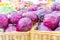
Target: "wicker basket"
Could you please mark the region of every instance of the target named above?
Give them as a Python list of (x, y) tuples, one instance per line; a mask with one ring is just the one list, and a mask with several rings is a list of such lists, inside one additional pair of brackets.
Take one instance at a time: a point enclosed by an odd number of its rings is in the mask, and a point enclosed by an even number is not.
[(8, 33), (3, 32), (1, 33), (0, 34), (0, 40), (29, 40), (29, 32), (6, 32)]
[(39, 31), (34, 29), (38, 26), (38, 22), (33, 28), (30, 33), (30, 37), (31, 39), (29, 40), (60, 40), (60, 32), (52, 31)]
[(50, 32), (50, 40), (60, 40), (60, 32), (58, 31), (54, 31)]

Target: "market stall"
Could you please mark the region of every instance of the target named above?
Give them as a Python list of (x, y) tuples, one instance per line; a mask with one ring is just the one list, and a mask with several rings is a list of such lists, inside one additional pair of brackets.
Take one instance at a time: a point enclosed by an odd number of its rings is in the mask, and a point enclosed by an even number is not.
[(55, 0), (7, 0), (9, 1), (5, 0), (0, 0), (0, 40), (60, 40), (60, 5), (59, 1)]

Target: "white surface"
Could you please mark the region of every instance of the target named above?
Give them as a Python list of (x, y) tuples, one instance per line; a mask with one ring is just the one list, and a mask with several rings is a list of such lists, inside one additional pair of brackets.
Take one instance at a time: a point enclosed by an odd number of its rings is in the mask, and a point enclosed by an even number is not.
[(60, 0), (56, 0), (56, 2), (60, 3)]
[(9, 2), (11, 0), (2, 0), (2, 2)]
[(25, 2), (29, 1), (35, 3), (33, 4), (43, 3), (47, 3), (47, 0), (41, 0), (43, 1), (37, 0), (23, 0), (21, 1)]
[[(33, 4), (43, 3), (47, 3), (47, 0), (20, 0), (24, 2), (29, 1), (35, 3)], [(2, 2), (12, 2), (14, 0), (2, 0)]]

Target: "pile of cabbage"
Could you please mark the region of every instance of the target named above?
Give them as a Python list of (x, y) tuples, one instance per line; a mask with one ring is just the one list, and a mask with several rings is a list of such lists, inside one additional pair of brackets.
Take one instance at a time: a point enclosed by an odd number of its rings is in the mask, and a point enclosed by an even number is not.
[[(49, 12), (47, 12), (46, 11), (44, 12), (43, 10), (38, 11), (39, 13), (38, 13), (38, 17), (40, 21), (39, 20), (38, 29), (39, 31), (60, 31), (60, 3), (53, 3), (51, 7)], [(47, 10), (47, 11), (49, 11)], [(46, 9), (45, 9), (46, 10)], [(43, 12), (42, 12), (43, 11)]]
[(25, 31), (23, 32), (30, 31), (31, 30), (33, 26), (38, 20), (38, 19), (37, 15), (31, 12), (25, 12), (25, 13), (20, 11), (18, 12), (11, 12), (10, 15), (4, 14), (0, 14), (0, 21), (1, 19), (0, 24), (0, 28), (4, 29), (5, 32), (11, 32), (15, 31), (20, 32), (21, 30), (21, 32)]
[(25, 10), (16, 11), (8, 13), (8, 15), (6, 14), (0, 14), (0, 29), (1, 27), (4, 31), (5, 32), (11, 32), (15, 31), (20, 32), (26, 32), (31, 30), (34, 25), (34, 24), (38, 22), (37, 30), (42, 31), (60, 31), (60, 3), (56, 3), (52, 4), (51, 8), (40, 7), (42, 6), (38, 5), (39, 6), (36, 5), (31, 8), (23, 9)]

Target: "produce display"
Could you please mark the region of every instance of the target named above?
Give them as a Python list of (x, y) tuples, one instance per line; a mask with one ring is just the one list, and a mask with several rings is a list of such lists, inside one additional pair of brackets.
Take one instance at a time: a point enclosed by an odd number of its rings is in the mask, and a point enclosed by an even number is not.
[(59, 27), (54, 30), (56, 31), (60, 31), (60, 27)]
[(43, 20), (45, 26), (47, 26), (52, 29), (56, 28), (58, 24), (58, 18), (56, 17), (52, 14), (51, 14), (44, 18), (44, 22)]
[(28, 17), (34, 22), (32, 23), (36, 23), (38, 20), (37, 15), (35, 13), (31, 12), (25, 12), (27, 13), (23, 13), (23, 17)]
[(38, 27), (38, 30), (41, 31), (51, 31), (51, 29), (43, 25), (45, 24), (41, 23), (40, 23)]
[(16, 31), (16, 29), (15, 25), (11, 24), (8, 24), (8, 26), (6, 30), (4, 31), (7, 32), (11, 32)]
[[(44, 31), (60, 31), (60, 3), (54, 3), (50, 6), (52, 7), (44, 7), (46, 6), (42, 7), (42, 5), (38, 4), (35, 5), (30, 8), (27, 8), (17, 11), (8, 12), (4, 14), (0, 14), (0, 21), (1, 19), (0, 24), (0, 28), (1, 28), (6, 32), (14, 32), (12, 31), (21, 32), (25, 32), (29, 31), (33, 28), (34, 24), (38, 23), (37, 29), (35, 30)], [(9, 8), (10, 8), (10, 7), (9, 6)], [(7, 9), (8, 9), (8, 8), (7, 7)]]
[(47, 10), (43, 8), (39, 9), (41, 10), (37, 10), (37, 15), (39, 20), (42, 21), (43, 21), (44, 17), (44, 15), (51, 13)]
[(60, 11), (60, 3), (56, 2), (58, 3), (54, 3), (51, 8), (52, 8), (53, 11)]
[(11, 23), (17, 23), (22, 17), (22, 13), (20, 12), (21, 13), (17, 12), (12, 12), (10, 18), (9, 18)]
[[(48, 28), (49, 28), (50, 31), (58, 31), (60, 30), (60, 12), (59, 7), (60, 9), (59, 5), (60, 7), (60, 3), (55, 3), (53, 4), (52, 4), (51, 8), (51, 12), (47, 14), (45, 12), (47, 11), (44, 12), (45, 14), (43, 18), (43, 25), (39, 24), (38, 29), (39, 31), (43, 30), (41, 31), (46, 31), (47, 30), (48, 31), (47, 27)], [(40, 13), (41, 13), (41, 12), (40, 11)], [(42, 14), (39, 15), (41, 17), (40, 15)], [(42, 15), (42, 16), (43, 16), (44, 15)], [(52, 30), (50, 30), (50, 29), (51, 29)]]
[(17, 26), (16, 30), (19, 31), (28, 31), (32, 28), (33, 24), (30, 18), (25, 17), (21, 19), (20, 19), (17, 25)]
[(6, 15), (2, 14), (0, 14), (0, 28), (4, 28), (7, 27), (8, 23), (8, 17)]

